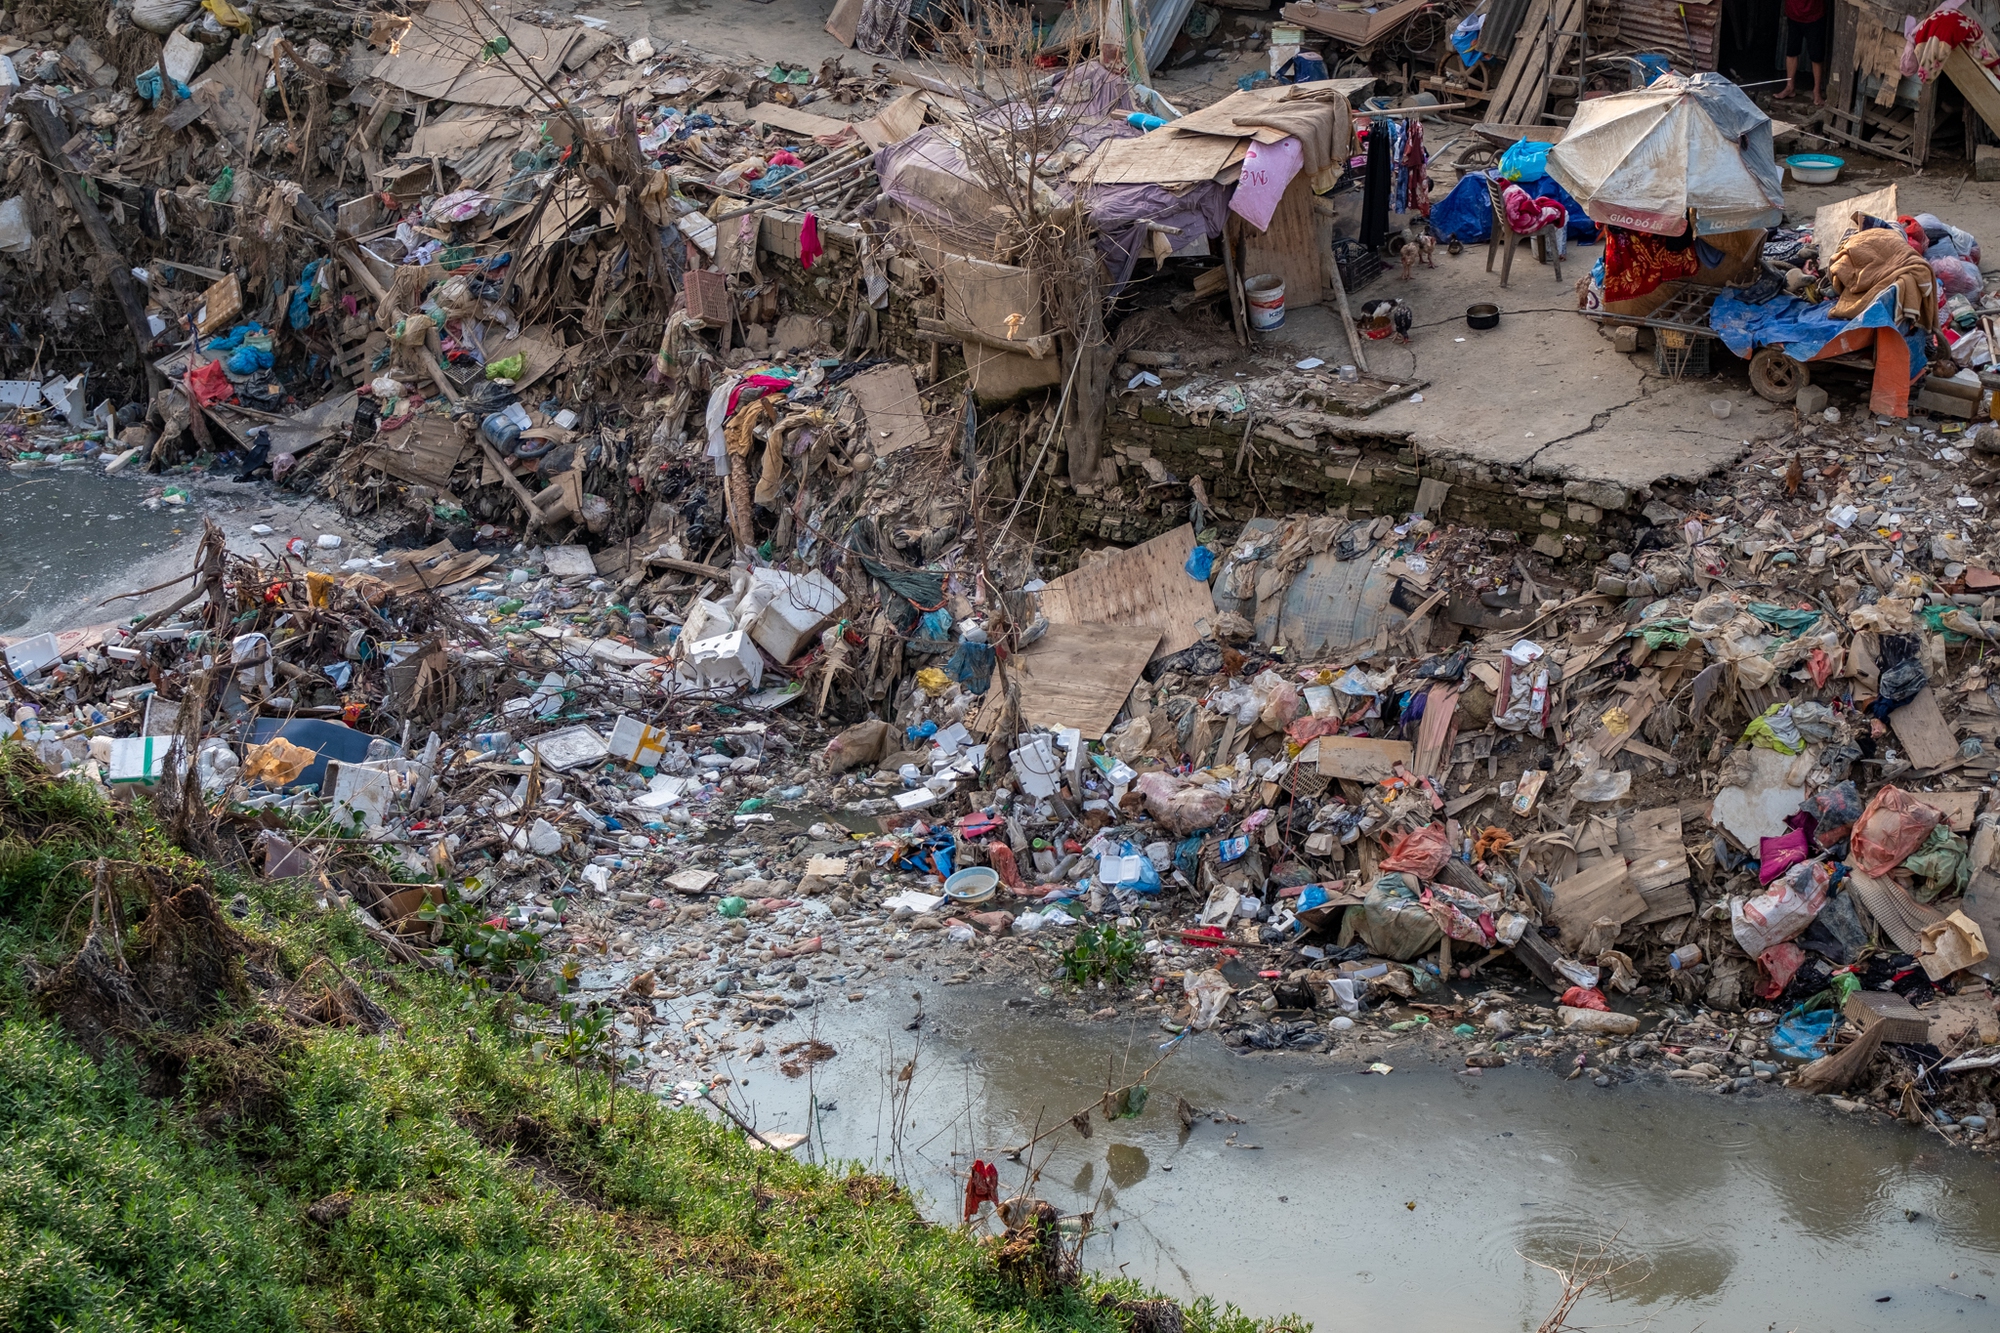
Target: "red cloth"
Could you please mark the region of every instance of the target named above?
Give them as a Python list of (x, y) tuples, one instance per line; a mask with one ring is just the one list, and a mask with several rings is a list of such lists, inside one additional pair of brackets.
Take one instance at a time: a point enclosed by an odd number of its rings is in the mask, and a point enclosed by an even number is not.
[(726, 414), (732, 417), (745, 402), (754, 401), (769, 392), (788, 391), (793, 386), (790, 377), (759, 373), (744, 377), (732, 390)]
[(1562, 994), (1559, 1001), (1560, 1005), (1572, 1008), (1587, 1009), (1609, 1012), (1609, 1006), (1602, 992), (1595, 988), (1586, 988), (1573, 986)]
[(1691, 245), (1679, 250), (1668, 249), (1652, 234), (1607, 227), (1605, 233), (1603, 298), (1607, 303), (1634, 299), (1652, 292), (1665, 282), (1692, 276), (1700, 269), (1696, 247)]
[(1818, 22), (1825, 14), (1824, 0), (1784, 0), (1784, 17), (1794, 23), (1807, 24)]
[(813, 213), (806, 213), (802, 221), (800, 240), (801, 250), (800, 255), (802, 267), (808, 271), (824, 251), (819, 237), (817, 219)]

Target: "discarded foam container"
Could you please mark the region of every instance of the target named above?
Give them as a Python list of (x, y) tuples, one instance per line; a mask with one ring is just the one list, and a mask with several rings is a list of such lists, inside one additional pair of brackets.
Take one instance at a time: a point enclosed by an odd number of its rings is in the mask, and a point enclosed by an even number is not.
[(608, 739), (611, 756), (640, 767), (656, 766), (664, 753), (668, 737), (663, 729), (651, 726), (627, 715), (620, 715)]
[(804, 650), (845, 604), (845, 596), (837, 586), (817, 571), (799, 575), (771, 568), (756, 568), (752, 573), (753, 588), (768, 589), (771, 599), (750, 627), (751, 638), (775, 661), (788, 664)]

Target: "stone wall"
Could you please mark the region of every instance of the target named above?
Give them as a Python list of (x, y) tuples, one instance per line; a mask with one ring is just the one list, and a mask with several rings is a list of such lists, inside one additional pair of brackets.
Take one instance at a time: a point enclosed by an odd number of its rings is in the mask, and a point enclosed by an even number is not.
[(1403, 518), (1413, 512), (1426, 478), (1449, 486), (1441, 503), (1428, 516), (1445, 524), (1514, 531), (1525, 544), (1554, 559), (1598, 559), (1600, 532), (1632, 523), (1636, 498), (1627, 489), (1603, 483), (1533, 481), (1511, 469), (1441, 457), (1423, 457), (1394, 435), (1368, 436), (1363, 423), (1347, 438), (1298, 439), (1272, 425), (1254, 429), (1240, 476), (1236, 465), (1244, 439), (1243, 419), (1218, 416), (1206, 424), (1134, 397), (1111, 406), (1104, 439), (1106, 458), (1117, 468), (1117, 483), (1071, 488), (1058, 472), (1041, 526), (1043, 541), (1130, 544), (1145, 540), (1188, 520), (1190, 481), (1199, 476), (1211, 501), (1239, 522), (1254, 515), (1345, 512), (1352, 517), (1382, 514)]

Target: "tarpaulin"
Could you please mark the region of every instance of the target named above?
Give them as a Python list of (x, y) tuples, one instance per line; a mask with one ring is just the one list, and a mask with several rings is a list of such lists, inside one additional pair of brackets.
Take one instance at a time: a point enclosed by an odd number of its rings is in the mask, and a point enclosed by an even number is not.
[[(1430, 217), (1431, 230), (1437, 235), (1449, 239), (1453, 237), (1468, 244), (1487, 241), (1491, 228), (1491, 206), (1485, 173), (1474, 173), (1461, 178), (1456, 187), (1443, 199), (1434, 203)], [(1566, 208), (1569, 220), (1565, 232), (1570, 240), (1585, 241), (1593, 239), (1598, 229), (1572, 197), (1552, 177), (1544, 175), (1536, 181), (1520, 183), (1532, 196), (1553, 198)]]
[[(1727, 288), (1716, 297), (1708, 319), (1710, 327), (1734, 354), (1748, 359), (1759, 347), (1778, 346), (1796, 361), (1809, 361), (1837, 337), (1856, 329), (1896, 327), (1894, 290), (1884, 290), (1867, 309), (1850, 321), (1839, 321), (1830, 316), (1831, 302), (1812, 305), (1795, 296), (1778, 296), (1760, 305), (1748, 304)], [(1901, 330), (1909, 349), (1912, 381), (1926, 368), (1923, 337)]]

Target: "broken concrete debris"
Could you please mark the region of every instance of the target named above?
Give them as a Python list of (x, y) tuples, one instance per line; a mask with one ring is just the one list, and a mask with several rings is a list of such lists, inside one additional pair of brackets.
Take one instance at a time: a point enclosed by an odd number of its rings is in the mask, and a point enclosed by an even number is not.
[[(1729, 1094), (1787, 1082), (1990, 1144), (2000, 879), (2000, 706), (1979, 655), (2000, 633), (1982, 456), (1983, 283), (1937, 303), (1971, 234), (1861, 198), (1812, 230), (1750, 218), (1712, 297), (1700, 328), (1756, 356), (1839, 307), (1875, 354), (1869, 409), (1827, 407), (1790, 363), (1751, 364), (1758, 392), (1801, 409), (1718, 482), (1560, 475), (1425, 454), (1369, 417), (1420, 405), (1425, 378), (1381, 373), (1390, 347), (1426, 332), (1401, 298), (1355, 315), (1348, 288), (1430, 259), (1423, 116), (1369, 97), (1377, 78), (1254, 80), (1207, 106), (1179, 108), (1120, 60), (1069, 54), (940, 79), (877, 70), (746, 68), (578, 23), (438, 0), (411, 14), (157, 5), (112, 11), (101, 36), (13, 10), (5, 136), (20, 147), (0, 209), (0, 266), (58, 296), (19, 313), (0, 440), (17, 470), (93, 461), (162, 478), (161, 505), (220, 475), (319, 494), (380, 531), (378, 540), (265, 532), (254, 556), (207, 528), (183, 590), (152, 612), (10, 641), (7, 745), (203, 828), (218, 850), (311, 876), (401, 961), (436, 960), (439, 907), (464, 905), (575, 957), (582, 990), (625, 1007), (657, 1068), (702, 1075), (734, 1039), (648, 1029), (671, 1000), (758, 1031), (919, 964), (1037, 976), (1086, 929), (1141, 940), (1113, 999), (1242, 1050), (1353, 1050), (1392, 1037), (1444, 1044), (1479, 1070), (1544, 1057), (1609, 1087), (1646, 1065)], [(1641, 279), (1683, 252), (1638, 225), (1612, 237), (1583, 312), (1615, 326), (1688, 333)], [(1739, 150), (1769, 166), (1771, 131), (1740, 91), (1675, 80), (1655, 92), (1747, 119)], [(1617, 180), (1586, 177), (1557, 148), (1547, 169), (1582, 213), (1622, 207)], [(1271, 356), (1271, 333), (1328, 300), (1326, 356)], [(1411, 232), (1336, 247), (1342, 206), (1380, 224), (1392, 195)], [(108, 354), (65, 374), (27, 343), (97, 339)], [(1484, 217), (1512, 218), (1501, 178), (1467, 178)]]

